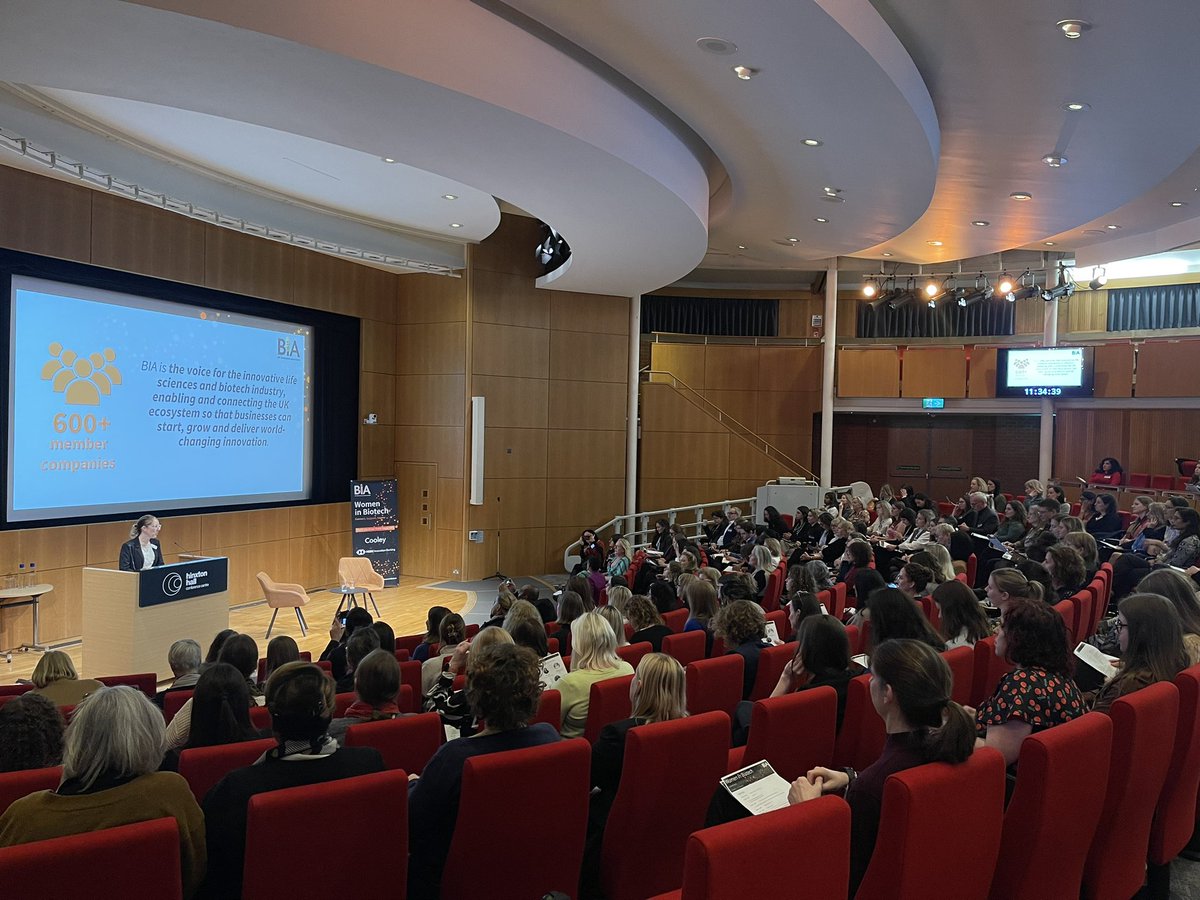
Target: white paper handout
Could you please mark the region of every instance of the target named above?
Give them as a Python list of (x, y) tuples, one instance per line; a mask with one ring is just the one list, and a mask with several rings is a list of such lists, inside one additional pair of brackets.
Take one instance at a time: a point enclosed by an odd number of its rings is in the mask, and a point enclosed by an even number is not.
[(721, 778), (721, 785), (748, 810), (754, 815), (788, 807), (788, 792), (791, 785), (775, 772), (769, 762), (762, 760)]
[(1110, 679), (1118, 673), (1119, 669), (1113, 664), (1117, 658), (1108, 656), (1094, 646), (1085, 642), (1080, 642), (1074, 650), (1075, 656), (1086, 663), (1104, 676), (1106, 680)]
[(540, 663), (540, 682), (544, 690), (557, 689), (557, 683), (568, 673), (560, 653), (554, 653), (543, 658)]

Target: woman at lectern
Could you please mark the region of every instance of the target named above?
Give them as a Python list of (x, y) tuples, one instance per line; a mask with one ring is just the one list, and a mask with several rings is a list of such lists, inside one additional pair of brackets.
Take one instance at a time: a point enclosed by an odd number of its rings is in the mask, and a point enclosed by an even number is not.
[(123, 571), (136, 571), (164, 565), (164, 560), (157, 537), (161, 529), (161, 524), (154, 515), (142, 515), (131, 529), (131, 539), (121, 546), (119, 561), (119, 569)]

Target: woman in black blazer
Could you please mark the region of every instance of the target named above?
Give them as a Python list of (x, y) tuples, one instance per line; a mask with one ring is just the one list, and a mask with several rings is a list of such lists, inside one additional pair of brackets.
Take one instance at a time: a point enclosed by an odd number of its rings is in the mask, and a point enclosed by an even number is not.
[(119, 569), (123, 571), (138, 571), (144, 568), (147, 557), (153, 552), (152, 566), (164, 566), (164, 560), (157, 537), (161, 529), (161, 524), (154, 515), (142, 515), (131, 529), (131, 539), (121, 546), (119, 561)]

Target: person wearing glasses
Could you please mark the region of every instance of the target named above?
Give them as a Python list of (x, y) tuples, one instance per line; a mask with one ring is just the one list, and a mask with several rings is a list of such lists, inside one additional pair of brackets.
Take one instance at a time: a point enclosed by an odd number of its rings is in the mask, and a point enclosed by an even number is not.
[(165, 564), (158, 538), (162, 525), (154, 515), (142, 515), (131, 529), (131, 539), (121, 546), (119, 560), (119, 569), (123, 571), (137, 571)]

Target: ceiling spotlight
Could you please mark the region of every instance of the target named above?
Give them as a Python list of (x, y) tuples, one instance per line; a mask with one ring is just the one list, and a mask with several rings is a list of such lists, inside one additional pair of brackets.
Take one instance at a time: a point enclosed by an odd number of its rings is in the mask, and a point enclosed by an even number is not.
[(1034, 278), (1028, 268), (1024, 273), (1020, 276), (1017, 289), (1004, 292), (1005, 299), (1009, 302), (1013, 302), (1030, 298), (1040, 294), (1040, 290), (1037, 286)]
[(994, 294), (994, 290), (992, 286), (984, 277), (980, 272), (975, 281), (975, 290), (969, 293), (965, 292), (957, 298), (957, 305), (964, 308), (977, 303), (990, 299)]
[(736, 65), (731, 68), (738, 79), (745, 81), (749, 80), (759, 73), (758, 69), (740, 65)]
[(887, 304), (890, 309), (897, 309), (914, 301), (915, 297), (915, 278), (909, 277), (905, 290), (893, 290), (889, 295)]
[(1065, 166), (1069, 160), (1064, 155), (1049, 154), (1043, 157), (1042, 156), (1042, 161), (1052, 168), (1057, 168)]
[(868, 298), (874, 298), (878, 292), (877, 286), (873, 277), (868, 276), (863, 287), (863, 295)]
[(938, 295), (940, 291), (940, 288), (936, 281), (930, 280), (924, 287), (924, 291), (927, 297), (932, 298)]
[(806, 138), (802, 140), (802, 144), (808, 147), (813, 148), (821, 146), (823, 143), (822, 141), (814, 138)]
[(1074, 282), (1068, 281), (1042, 293), (1042, 297), (1046, 302), (1067, 299), (1074, 293), (1076, 287)]
[(441, 198), (446, 200), (451, 201), (458, 199), (458, 195), (450, 194), (443, 194)]
[(1055, 242), (1051, 241), (1046, 241), (1045, 243), (1044, 241), (1044, 246), (1051, 247), (1056, 246)]
[(1077, 39), (1092, 28), (1091, 23), (1084, 20), (1076, 19), (1065, 19), (1057, 22), (1055, 27), (1058, 27), (1065, 37), (1072, 40)]
[(826, 186), (822, 188), (823, 192), (827, 195), (831, 196), (835, 196), (843, 192), (840, 188)]
[(1009, 194), (1010, 198), (1017, 201), (1027, 201), (1032, 200), (1033, 196), (1030, 192), (1024, 191), (1017, 191)]
[(395, 158), (389, 157), (381, 157), (382, 161), (387, 164), (395, 164), (398, 160)]
[(1078, 101), (1071, 101), (1063, 104), (1061, 108), (1065, 111), (1075, 112), (1091, 110), (1091, 105), (1087, 103)]
[(717, 55), (731, 55), (737, 51), (737, 45), (732, 42), (725, 39), (714, 37), (703, 37), (696, 41), (697, 46), (703, 51)]
[(925, 242), (930, 246), (935, 247), (939, 247), (943, 246), (943, 242), (939, 240), (930, 240)]
[(1108, 230), (1119, 230), (1122, 226), (1118, 224), (1109, 224), (1104, 227)]
[(798, 243), (799, 239), (795, 237), (788, 237), (787, 240), (790, 243)]
[(884, 257), (892, 257), (893, 253), (889, 251), (884, 251), (880, 254)]
[(454, 228), (461, 228), (463, 224), (459, 223), (450, 223), (449, 227)]
[(927, 306), (936, 309), (939, 301), (949, 296), (953, 296), (957, 291), (957, 287), (956, 280), (954, 275), (948, 275), (939, 287), (930, 292), (930, 288), (935, 286), (931, 282), (925, 289), (928, 297)]
[(1105, 267), (1094, 267), (1092, 273), (1092, 277), (1089, 283), (1089, 288), (1094, 291), (1099, 289), (1107, 284), (1108, 279)]
[(743, 250), (747, 249), (745, 245), (740, 245), (741, 244), (737, 245), (737, 250)]
[(1173, 208), (1180, 208), (1186, 205), (1186, 203), (1181, 201), (1174, 201), (1169, 204)]
[(972, 226), (979, 227), (988, 227), (990, 224), (990, 222), (985, 220), (973, 220), (971, 223)]
[(814, 221), (818, 223), (824, 224), (828, 223), (829, 219), (822, 217), (814, 217)]
[(1006, 295), (1012, 293), (1014, 285), (1008, 273), (1004, 271), (1001, 275), (995, 290), (997, 294)]

